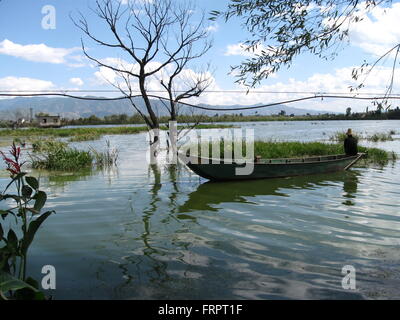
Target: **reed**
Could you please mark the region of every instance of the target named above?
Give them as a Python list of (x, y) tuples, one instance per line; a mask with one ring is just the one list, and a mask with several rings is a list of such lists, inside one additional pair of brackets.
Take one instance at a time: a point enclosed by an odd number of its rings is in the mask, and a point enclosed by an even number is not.
[[(118, 127), (111, 127), (67, 128), (29, 128), (21, 130), (14, 130), (8, 129), (0, 130), (0, 137), (11, 137), (15, 138), (28, 137), (52, 137), (57, 138), (70, 137), (75, 141), (85, 141), (98, 139), (104, 135), (119, 135), (136, 134), (148, 131), (148, 127), (144, 126), (136, 127), (120, 126)], [(198, 124), (195, 129), (231, 128), (232, 128), (232, 125), (213, 124)], [(161, 130), (165, 130), (168, 128), (162, 125)], [(182, 125), (177, 127), (182, 128)]]
[[(358, 140), (365, 140), (373, 142), (393, 141), (393, 137), (392, 137), (395, 133), (394, 129), (389, 131), (390, 132), (384, 133), (375, 133), (371, 135), (366, 135), (364, 136), (360, 134), (357, 134), (353, 133), (353, 137), (354, 137)], [(331, 141), (343, 142), (346, 138), (346, 133), (342, 132), (335, 132), (330, 138)]]
[(109, 140), (106, 140), (106, 150), (105, 150), (101, 152), (97, 150), (90, 146), (90, 151), (94, 159), (94, 164), (99, 168), (104, 168), (113, 166), (117, 164), (117, 162), (119, 154), (119, 150), (115, 148), (112, 148)]
[(97, 133), (88, 133), (86, 134), (76, 135), (68, 139), (70, 140), (67, 141), (72, 142), (77, 142), (90, 141), (97, 140), (101, 138), (101, 134)]
[[(251, 157), (259, 156), (264, 159), (293, 158), (331, 155), (344, 153), (344, 149), (343, 144), (337, 144), (317, 142), (287, 142), (265, 141), (256, 140), (258, 141), (254, 141), (254, 153)], [(359, 146), (358, 148), (360, 152), (366, 153), (365, 159), (367, 163), (371, 163), (382, 164), (386, 163), (390, 160), (397, 160), (397, 155), (393, 152), (388, 152), (382, 149)], [(216, 141), (218, 142), (208, 143), (205, 147), (203, 143), (198, 146), (198, 154), (204, 156), (201, 151), (208, 149), (208, 156), (212, 156), (212, 151), (213, 145), (217, 144), (221, 158), (223, 158), (225, 150), (230, 151), (234, 150), (232, 141)], [(242, 144), (242, 152), (243, 156), (246, 156), (246, 146), (244, 141)]]
[(59, 170), (64, 171), (75, 170), (78, 168), (83, 168), (91, 166), (93, 161), (93, 156), (89, 151), (77, 150), (77, 149), (68, 147), (66, 143), (59, 141), (46, 140), (44, 141), (36, 141), (32, 143), (33, 153), (30, 154), (32, 167), (36, 169)]

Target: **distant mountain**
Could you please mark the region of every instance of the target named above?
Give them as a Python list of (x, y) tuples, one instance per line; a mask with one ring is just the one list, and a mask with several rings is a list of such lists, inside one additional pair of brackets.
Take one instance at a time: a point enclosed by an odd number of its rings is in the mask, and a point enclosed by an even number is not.
[[(94, 114), (99, 117), (114, 114), (133, 114), (134, 110), (129, 101), (125, 100), (111, 101), (77, 100), (79, 99), (59, 97), (55, 98), (39, 97), (19, 97), (12, 99), (0, 99), (0, 119), (13, 119), (21, 117), (29, 119), (30, 109), (31, 107), (34, 115), (41, 112), (57, 115), (66, 118), (72, 118), (87, 117)], [(278, 105), (276, 106), (253, 110), (226, 111), (226, 113), (234, 113), (246, 115), (255, 114), (265, 115), (278, 114), (282, 109), (288, 115), (292, 114), (297, 115), (302, 115), (309, 114), (314, 115), (326, 112), (323, 111), (310, 110), (284, 106), (286, 105)], [(161, 116), (167, 114), (165, 106), (158, 100), (152, 100), (153, 104), (157, 113)], [(212, 106), (201, 104), (199, 105), (205, 107), (232, 108), (249, 107), (241, 105), (223, 106)], [(211, 115), (225, 113), (224, 111), (209, 111), (199, 110), (200, 113)], [(144, 105), (141, 98), (135, 98), (135, 101), (141, 110), (144, 110)], [(182, 114), (184, 109), (182, 108)]]

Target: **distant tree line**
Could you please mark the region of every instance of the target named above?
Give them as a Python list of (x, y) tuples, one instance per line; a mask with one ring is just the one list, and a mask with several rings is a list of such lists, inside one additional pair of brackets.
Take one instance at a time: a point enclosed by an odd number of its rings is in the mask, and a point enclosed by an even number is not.
[[(347, 109), (345, 114), (338, 114), (328, 113), (316, 115), (307, 114), (303, 115), (286, 114), (284, 111), (274, 115), (260, 115), (257, 111), (251, 115), (243, 115), (242, 113), (234, 114), (221, 114), (217, 113), (213, 115), (179, 115), (177, 118), (178, 123), (207, 122), (230, 122), (275, 121), (302, 120), (385, 120), (400, 119), (400, 108), (398, 107), (383, 113), (380, 109), (374, 111), (366, 112), (360, 112), (352, 113)], [(93, 115), (89, 117), (74, 119), (63, 119), (63, 125), (100, 125), (123, 124), (143, 124), (145, 123), (141, 116), (137, 113), (132, 115), (123, 114), (100, 117)], [(169, 116), (160, 116), (160, 123), (168, 123), (169, 119)]]
[[(373, 111), (351, 113), (351, 108), (347, 108), (345, 113), (339, 114), (327, 113), (316, 115), (307, 114), (301, 115), (288, 114), (283, 110), (274, 115), (262, 115), (255, 111), (254, 114), (246, 115), (242, 113), (231, 114), (225, 113), (224, 114), (216, 113), (213, 115), (196, 114), (186, 115), (179, 115), (177, 118), (178, 123), (203, 123), (226, 122), (243, 122), (266, 121), (296, 121), (348, 120), (400, 120), (400, 107), (385, 111), (379, 108)], [(107, 115), (103, 117), (99, 117), (95, 115), (73, 119), (63, 118), (61, 121), (63, 126), (70, 125), (113, 125), (136, 124), (146, 124), (138, 112), (132, 115), (122, 114)], [(0, 128), (11, 128), (13, 121), (0, 120)], [(166, 123), (170, 120), (170, 116), (160, 116), (160, 123)], [(36, 123), (25, 122), (21, 127), (35, 127)]]

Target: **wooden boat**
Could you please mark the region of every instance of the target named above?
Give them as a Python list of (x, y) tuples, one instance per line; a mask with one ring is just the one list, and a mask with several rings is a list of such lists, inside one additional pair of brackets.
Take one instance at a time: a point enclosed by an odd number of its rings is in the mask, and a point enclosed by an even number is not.
[(255, 179), (280, 178), (292, 176), (296, 176), (327, 173), (346, 170), (356, 163), (365, 153), (359, 153), (353, 156), (343, 155), (335, 155), (321, 156), (302, 158), (268, 159), (260, 159), (252, 162), (254, 168), (250, 174), (244, 175), (237, 175), (237, 168), (242, 168), (247, 164), (239, 164), (234, 162), (226, 163), (220, 159), (214, 159), (180, 155), (179, 158), (195, 173), (204, 178), (214, 181), (244, 180)]

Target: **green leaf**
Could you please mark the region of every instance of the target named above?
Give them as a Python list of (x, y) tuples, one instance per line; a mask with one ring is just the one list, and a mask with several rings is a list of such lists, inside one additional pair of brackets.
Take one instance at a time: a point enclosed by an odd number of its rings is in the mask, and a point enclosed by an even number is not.
[(39, 211), (38, 211), (32, 208), (26, 208), (27, 211), (29, 211), (34, 215), (38, 214), (41, 212)]
[(0, 292), (5, 293), (3, 292), (19, 290), (25, 288), (33, 290), (34, 292), (38, 292), (38, 290), (34, 288), (34, 287), (23, 281), (5, 272), (0, 270)]
[(15, 252), (19, 251), (18, 250), (18, 239), (15, 233), (12, 229), (10, 229), (7, 236), (7, 243), (8, 247), (12, 249)]
[(9, 272), (9, 266), (8, 261), (10, 257), (12, 254), (7, 246), (0, 248), (0, 270), (2, 270), (6, 272)]
[(38, 290), (34, 291), (29, 289), (31, 288), (26, 288), (20, 289), (15, 292), (14, 296), (16, 300), (46, 300), (46, 297), (43, 292), (39, 291), (39, 283), (34, 279), (30, 277), (28, 277), (25, 281), (25, 283)]
[(39, 191), (35, 196), (34, 198), (36, 199), (34, 206), (34, 209), (38, 211), (40, 211), (46, 203), (47, 197), (46, 193), (42, 191)]
[(11, 181), (7, 186), (3, 192), (4, 192), (10, 187), (12, 183), (19, 179), (21, 179), (25, 174), (26, 176), (26, 172), (20, 172), (22, 173), (18, 173)]
[(54, 212), (55, 211), (47, 211), (40, 216), (29, 224), (28, 230), (25, 236), (22, 241), (21, 248), (21, 250), (22, 254), (26, 254), (27, 251), (34, 238), (35, 235), (41, 224), (46, 220), (48, 216)]
[(4, 220), (9, 213), (9, 211), (7, 210), (0, 210), (0, 214), (3, 219)]
[(35, 190), (37, 190), (39, 187), (39, 183), (37, 179), (34, 177), (29, 176), (25, 177), (26, 182), (28, 183), (30, 187), (31, 187)]
[(21, 191), (22, 191), (22, 195), (26, 198), (29, 198), (32, 194), (33, 191), (32, 188), (27, 185), (23, 185)]
[(4, 194), (6, 195), (0, 195), (0, 201), (3, 200), (5, 200), (11, 198), (18, 202), (19, 201), (21, 201), (21, 197), (20, 197), (16, 195), (8, 194)]

